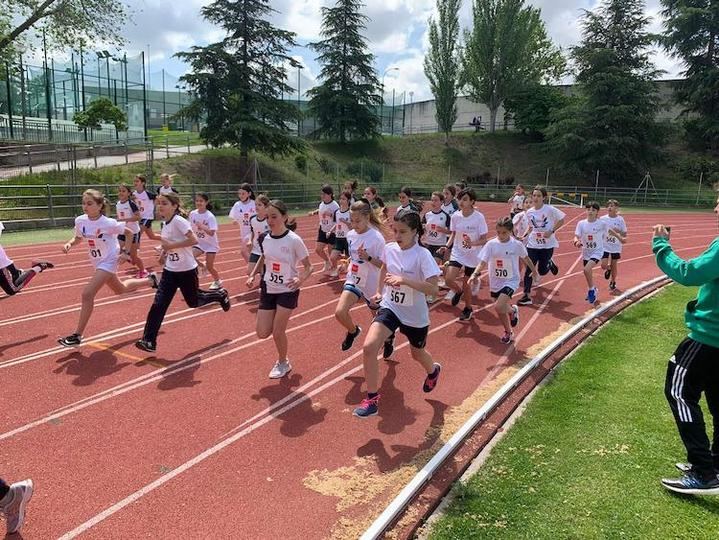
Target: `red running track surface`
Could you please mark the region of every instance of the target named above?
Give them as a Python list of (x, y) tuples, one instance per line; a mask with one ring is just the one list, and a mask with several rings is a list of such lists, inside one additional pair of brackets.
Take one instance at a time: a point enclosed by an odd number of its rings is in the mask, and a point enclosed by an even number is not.
[[(246, 264), (239, 258), (236, 229), (222, 226), (218, 268), (234, 301), (229, 314), (217, 308), (190, 310), (177, 295), (163, 326), (154, 359), (132, 346), (139, 337), (153, 296), (148, 288), (122, 298), (101, 292), (82, 347), (70, 350), (57, 346), (56, 339), (73, 331), (79, 311), (80, 292), (92, 270), (80, 245), (69, 255), (60, 254), (60, 245), (23, 246), (7, 248), (18, 267), (27, 267), (31, 259), (48, 258), (57, 264), (15, 297), (0, 298), (0, 381), (3, 391), (0, 419), (0, 474), (8, 480), (32, 477), (37, 487), (22, 538), (127, 538), (143, 536), (169, 538), (290, 538), (357, 537), (430, 456), (479, 405), (502, 374), (525, 359), (528, 350), (589, 309), (578, 250), (571, 245), (575, 225), (585, 212), (570, 208), (555, 257), (561, 274), (545, 276), (534, 296), (535, 305), (522, 308), (518, 340), (512, 348), (500, 344), (501, 329), (485, 288), (469, 324), (457, 321), (460, 310), (443, 301), (433, 305), (428, 350), (443, 364), (442, 379), (433, 394), (422, 394), (423, 371), (411, 360), (403, 336), (393, 361), (384, 363), (380, 415), (363, 421), (350, 414), (364, 395), (360, 343), (346, 353), (339, 351), (344, 332), (332, 316), (342, 281), (321, 275), (319, 260), (313, 255), (316, 272), (305, 285), (289, 328), (290, 356), (295, 370), (283, 381), (266, 378), (276, 356), (272, 340), (258, 340), (253, 333), (258, 294), (245, 288)], [(619, 288), (626, 289), (659, 274), (650, 251), (651, 225), (659, 221), (672, 226), (672, 243), (680, 255), (688, 258), (701, 252), (716, 235), (716, 218), (710, 214), (626, 214), (630, 235), (620, 266)], [(310, 250), (314, 249), (315, 218), (302, 218), (299, 229)], [(490, 226), (507, 208), (502, 204), (480, 204)], [(358, 305), (353, 316), (366, 330), (371, 313)], [(610, 299), (606, 283), (597, 269), (601, 300)], [(145, 261), (152, 258), (151, 243), (143, 240)]]

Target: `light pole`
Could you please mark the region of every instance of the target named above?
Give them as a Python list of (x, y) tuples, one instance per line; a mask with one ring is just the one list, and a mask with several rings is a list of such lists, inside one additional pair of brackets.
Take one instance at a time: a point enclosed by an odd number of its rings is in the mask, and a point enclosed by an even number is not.
[(387, 73), (391, 71), (399, 71), (399, 67), (390, 67), (385, 70), (382, 76), (381, 83), (381, 93), (380, 118), (380, 131), (382, 131), (383, 125), (383, 118), (384, 96), (384, 79)]
[(300, 73), (304, 66), (298, 65), (298, 86), (297, 93), (298, 91), (297, 101), (298, 111), (299, 113), (297, 125), (297, 129), (298, 133), (297, 132), (298, 139), (301, 135), (301, 126), (302, 116), (300, 100), (301, 93), (300, 84)]
[(182, 129), (184, 132), (184, 116), (179, 115), (179, 114), (182, 108), (181, 90), (181, 86), (178, 84), (176, 87), (178, 91), (178, 116), (183, 119), (182, 120)]
[(410, 135), (412, 134), (413, 124), (413, 98), (414, 92), (410, 90), (409, 94), (410, 98), (410, 116), (409, 129)]

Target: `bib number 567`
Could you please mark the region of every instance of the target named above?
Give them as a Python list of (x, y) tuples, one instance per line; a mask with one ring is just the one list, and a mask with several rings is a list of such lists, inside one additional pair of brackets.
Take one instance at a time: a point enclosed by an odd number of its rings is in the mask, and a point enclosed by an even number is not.
[(406, 297), (406, 293), (398, 290), (391, 290), (390, 295), (391, 300), (393, 303), (402, 304), (404, 303)]

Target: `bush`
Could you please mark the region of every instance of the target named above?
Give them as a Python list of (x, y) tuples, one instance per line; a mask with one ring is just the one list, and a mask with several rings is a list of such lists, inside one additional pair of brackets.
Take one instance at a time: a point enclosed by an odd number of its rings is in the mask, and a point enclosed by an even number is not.
[(383, 173), (382, 166), (371, 160), (367, 159), (361, 159), (349, 163), (346, 168), (346, 172), (351, 176), (357, 177), (361, 180), (367, 179), (371, 184), (379, 183), (383, 178)]
[(294, 159), (297, 170), (304, 174), (308, 173), (307, 172), (307, 158), (304, 154), (300, 154), (294, 157), (296, 158)]

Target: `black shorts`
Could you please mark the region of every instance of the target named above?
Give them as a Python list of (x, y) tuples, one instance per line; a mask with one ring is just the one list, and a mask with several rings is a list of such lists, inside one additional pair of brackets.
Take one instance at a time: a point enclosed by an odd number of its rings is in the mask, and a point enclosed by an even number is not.
[(328, 234), (319, 227), (317, 239), (317, 243), (329, 244), (334, 245), (336, 237), (334, 233)]
[(250, 253), (249, 259), (249, 263), (255, 263), (260, 260), (261, 255), (259, 254), (254, 253)]
[(206, 255), (211, 254), (217, 254), (217, 252), (207, 251), (205, 251), (202, 249), (197, 245), (193, 246), (192, 247), (193, 251), (197, 252), (197, 256), (204, 254)]
[(277, 293), (273, 294), (266, 291), (266, 286), (264, 281), (261, 283), (260, 294), (259, 310), (276, 310), (278, 306), (288, 309), (295, 309), (298, 305), (299, 290), (283, 293)]
[[(133, 233), (131, 241), (132, 244), (139, 244), (141, 239), (141, 233), (139, 232), (137, 233)], [(118, 241), (124, 242), (126, 239), (126, 235), (122, 234), (124, 235), (118, 235)]]
[(592, 259), (584, 259), (583, 262), (583, 266), (587, 266), (587, 264), (591, 261), (595, 263), (599, 263), (599, 259), (595, 258), (590, 258)]
[(443, 259), (443, 255), (438, 253), (438, 252), (441, 248), (446, 247), (443, 245), (425, 245), (425, 246), (430, 252), (435, 259), (439, 259), (441, 260)]
[(621, 259), (621, 253), (614, 253), (604, 252), (602, 257), (603, 259), (607, 259), (611, 258), (611, 260), (617, 260)]
[(496, 299), (498, 299), (500, 295), (504, 294), (511, 298), (515, 292), (513, 288), (508, 287), (504, 287), (498, 291), (491, 291), (490, 294), (491, 298)]
[(405, 325), (398, 318), (389, 308), (380, 308), (373, 322), (377, 322), (382, 324), (395, 334), (397, 329), (406, 336), (411, 346), (417, 349), (424, 349), (429, 330), (429, 326), (421, 328), (417, 328)]
[(470, 267), (464, 266), (460, 263), (457, 261), (449, 261), (449, 266), (452, 267), (460, 268), (464, 268), (464, 276), (467, 277), (471, 277), (476, 268), (477, 267)]
[(335, 237), (333, 249), (344, 255), (349, 256), (349, 251), (348, 242), (346, 238), (341, 238)]
[(150, 229), (152, 228), (153, 219), (142, 219), (139, 221), (139, 225), (142, 227), (144, 227)]

